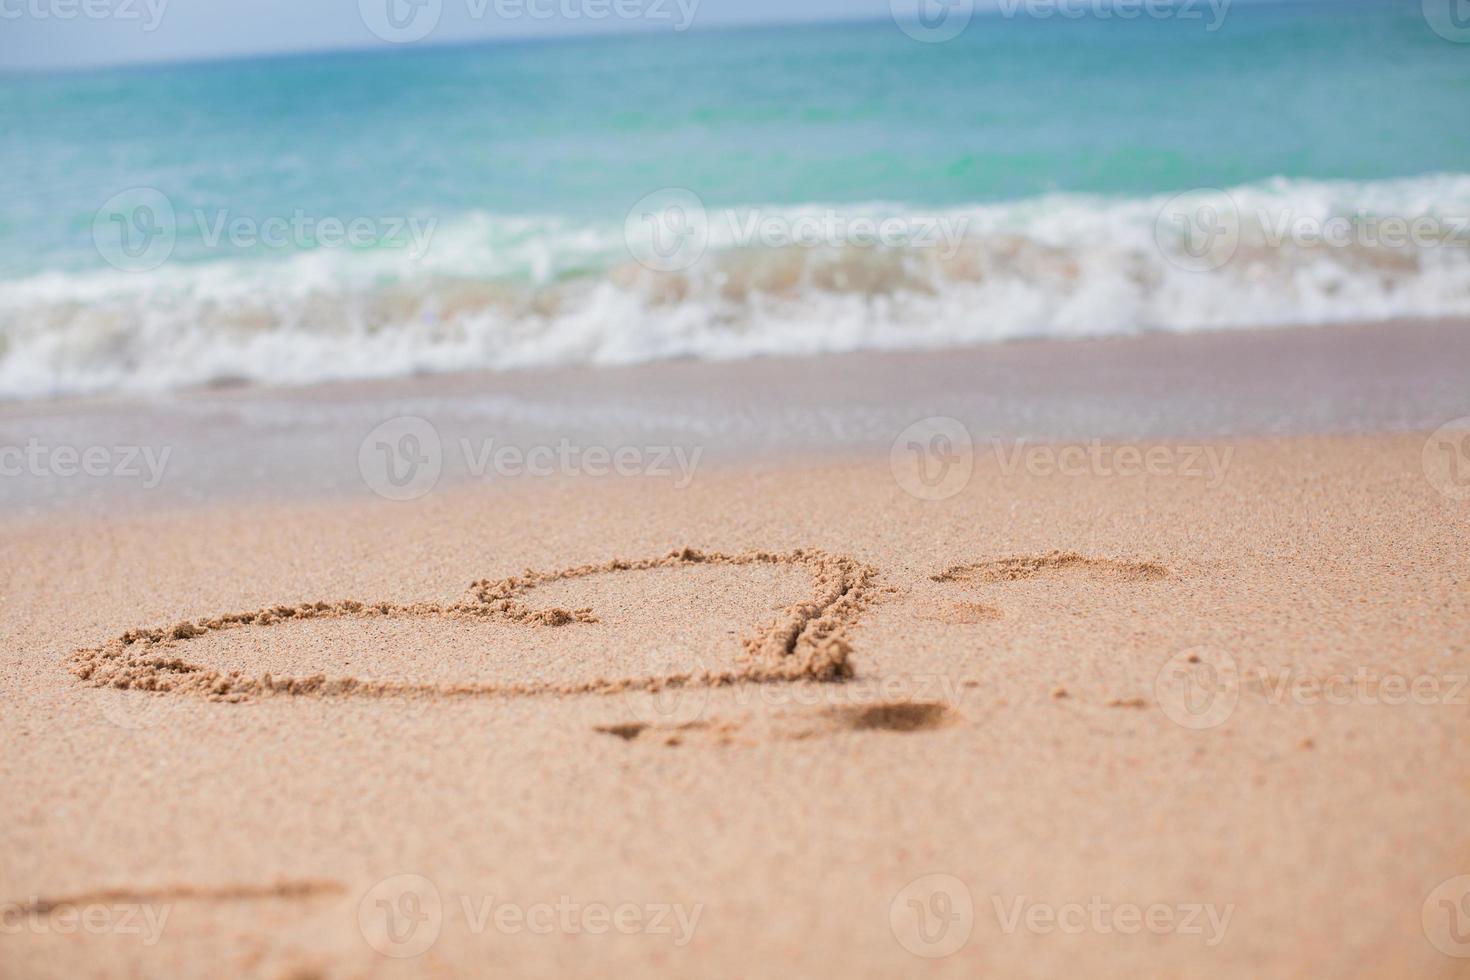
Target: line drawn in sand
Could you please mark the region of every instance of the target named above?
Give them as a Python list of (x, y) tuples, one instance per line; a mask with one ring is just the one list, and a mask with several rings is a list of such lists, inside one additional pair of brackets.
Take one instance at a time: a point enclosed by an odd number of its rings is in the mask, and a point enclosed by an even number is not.
[(1162, 579), (1168, 575), (1167, 567), (1155, 562), (1086, 557), (1075, 552), (1052, 551), (1041, 555), (1012, 557), (954, 565), (931, 578), (934, 582), (993, 583), (1023, 580), (1061, 572), (1082, 571), (1126, 581), (1146, 581)]
[[(929, 578), (936, 583), (992, 584), (1017, 581), (1078, 571), (1122, 581), (1149, 581), (1161, 579), (1169, 575), (1165, 566), (1155, 562), (1088, 557), (1077, 553), (1058, 550), (1039, 555), (1010, 557), (957, 564)], [(973, 602), (960, 602), (920, 615), (925, 619), (951, 624), (978, 624), (1002, 619), (1004, 615), (997, 606)]]
[[(877, 570), (852, 558), (807, 548), (784, 552), (751, 551), (727, 554), (683, 548), (653, 559), (619, 559), (551, 571), (526, 571), (519, 576), (472, 582), (464, 598), (454, 604), (338, 601), (279, 605), (177, 623), (166, 627), (130, 630), (98, 647), (76, 650), (70, 657), (70, 671), (89, 686), (171, 693), (217, 701), (238, 702), (266, 696), (358, 697), (505, 696), (652, 691), (688, 686), (716, 686), (743, 682), (830, 681), (852, 677), (847, 632), (874, 596)], [(249, 626), (267, 626), (295, 620), (324, 619), (442, 618), (470, 622), (497, 621), (556, 628), (598, 621), (591, 608), (531, 607), (525, 600), (526, 593), (546, 583), (617, 572), (698, 565), (741, 565), (786, 564), (805, 567), (813, 577), (812, 598), (785, 607), (774, 621), (742, 640), (742, 652), (734, 669), (705, 670), (571, 682), (439, 684), (365, 680), (353, 677), (246, 675), (238, 671), (223, 671), (187, 662), (180, 654), (189, 641), (211, 633)]]
[(188, 884), (181, 884), (152, 888), (109, 888), (52, 898), (36, 897), (14, 905), (22, 915), (45, 915), (62, 908), (96, 905), (143, 905), (190, 901), (214, 903), (276, 899), (301, 900), (344, 893), (346, 888), (337, 881), (305, 879), (301, 880), (281, 879), (266, 885), (232, 885), (211, 887)]

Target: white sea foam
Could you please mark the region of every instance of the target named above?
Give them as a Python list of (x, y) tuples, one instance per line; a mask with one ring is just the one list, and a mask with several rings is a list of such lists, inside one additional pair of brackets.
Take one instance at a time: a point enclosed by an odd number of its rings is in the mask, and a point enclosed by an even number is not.
[[(1202, 254), (1186, 254), (1170, 220), (1169, 196), (1129, 200), (1063, 195), (935, 212), (887, 205), (779, 207), (708, 212), (709, 247), (693, 265), (670, 273), (651, 270), (631, 259), (622, 226), (474, 213), (440, 221), (427, 253), (317, 249), (281, 257), (168, 262), (149, 272), (55, 272), (0, 283), (0, 396), (14, 398), (90, 392), (159, 390), (229, 379), (282, 384), (436, 371), (564, 364), (608, 365), (684, 356), (712, 359), (866, 349), (937, 348), (1025, 337), (1068, 337), (1470, 315), (1470, 175), (1443, 175), (1364, 183), (1274, 180), (1199, 199), (1231, 208), (1234, 233)], [(939, 226), (963, 232), (958, 242), (764, 244), (737, 240), (752, 213), (778, 226), (847, 235), (865, 220), (892, 219), (914, 239)], [(1193, 210), (1203, 228), (1220, 215)], [(1412, 241), (1396, 235), (1396, 220), (1410, 229)]]

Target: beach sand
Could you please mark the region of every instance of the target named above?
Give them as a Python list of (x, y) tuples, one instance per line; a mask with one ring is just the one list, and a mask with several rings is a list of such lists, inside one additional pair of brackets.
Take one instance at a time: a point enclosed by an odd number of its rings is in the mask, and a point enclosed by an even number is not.
[[(886, 453), (711, 469), (683, 488), (653, 477), (512, 480), (446, 486), (414, 502), (317, 497), (168, 507), (126, 516), (45, 515), (9, 522), (0, 543), (4, 825), (0, 829), (0, 976), (241, 976), (577, 975), (1048, 976), (1078, 968), (1099, 976), (1466, 975), (1450, 920), (1470, 869), (1470, 687), (1470, 509), (1426, 478), (1426, 432), (1162, 441), (1154, 472), (1126, 475), (1097, 462), (1058, 474), (1045, 460), (980, 451), (963, 490), (931, 501)], [(91, 686), (98, 681), (172, 688), (168, 693)]]

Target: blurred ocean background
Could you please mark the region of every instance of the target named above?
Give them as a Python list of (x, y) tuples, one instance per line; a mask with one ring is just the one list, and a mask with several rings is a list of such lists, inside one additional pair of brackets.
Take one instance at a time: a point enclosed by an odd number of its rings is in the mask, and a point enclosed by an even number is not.
[[(80, 72), (0, 74), (0, 398), (157, 390), (230, 381), (288, 384), (469, 369), (883, 349), (931, 349), (1024, 337), (1068, 337), (1470, 315), (1470, 47), (1435, 36), (1413, 1), (1234, 4), (1213, 30), (1208, 6), (1200, 19), (1036, 19), (981, 16), (948, 43), (919, 43), (889, 21), (330, 54)], [(786, 245), (733, 240), (726, 210), (780, 224), (799, 218), (894, 219), (921, 239), (938, 227), (963, 231), (952, 243)], [(672, 192), (708, 209), (708, 248), (672, 270), (637, 262), (643, 203)], [(1165, 206), (1178, 192), (1222, 188), (1239, 221), (1227, 261), (1203, 263)], [(1383, 245), (1368, 233), (1343, 246), (1280, 238), (1278, 221), (1345, 221), (1358, 230), (1428, 217), (1434, 240)], [(354, 242), (339, 243), (335, 225), (358, 228)]]

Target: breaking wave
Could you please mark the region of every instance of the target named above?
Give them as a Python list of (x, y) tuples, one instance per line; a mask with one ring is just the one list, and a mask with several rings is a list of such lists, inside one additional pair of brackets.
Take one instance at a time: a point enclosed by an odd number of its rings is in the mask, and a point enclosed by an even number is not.
[(685, 266), (666, 271), (638, 262), (637, 224), (468, 213), (436, 223), (423, 248), (310, 248), (276, 254), (191, 255), (144, 272), (59, 270), (0, 282), (0, 396), (11, 398), (166, 389), (232, 381), (283, 384), (446, 371), (560, 365), (610, 365), (679, 357), (715, 359), (873, 349), (930, 349), (1031, 337), (1059, 338), (1470, 315), (1470, 175), (1442, 175), (1381, 182), (1270, 181), (1220, 192), (1132, 199), (1063, 195), (931, 212), (882, 204), (710, 210), (697, 227), (703, 250)]

